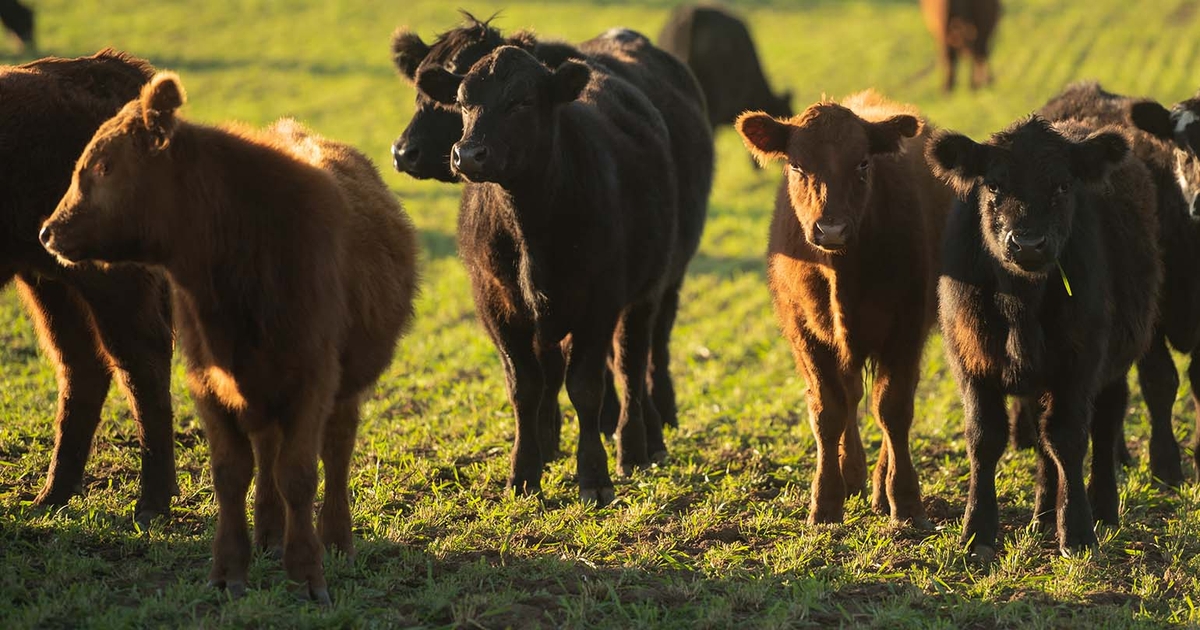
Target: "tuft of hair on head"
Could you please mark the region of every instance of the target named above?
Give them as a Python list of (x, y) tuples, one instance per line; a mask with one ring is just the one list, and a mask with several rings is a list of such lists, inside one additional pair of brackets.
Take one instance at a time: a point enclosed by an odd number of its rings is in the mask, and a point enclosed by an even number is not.
[(165, 149), (177, 125), (176, 110), (184, 104), (186, 96), (178, 75), (173, 72), (166, 71), (157, 73), (142, 89), (140, 97), (143, 124), (151, 134), (153, 149), (158, 150)]
[(986, 173), (987, 147), (975, 142), (967, 136), (948, 130), (938, 130), (929, 139), (925, 147), (925, 159), (933, 174), (954, 189), (960, 198), (965, 199), (977, 182)]
[(748, 151), (758, 164), (765, 167), (770, 161), (786, 158), (787, 145), (791, 130), (789, 124), (778, 120), (763, 111), (746, 111), (739, 115), (734, 125)]

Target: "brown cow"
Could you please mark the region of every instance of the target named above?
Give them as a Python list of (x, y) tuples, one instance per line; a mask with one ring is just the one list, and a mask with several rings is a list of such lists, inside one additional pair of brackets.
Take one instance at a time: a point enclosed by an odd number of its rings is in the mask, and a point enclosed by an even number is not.
[(876, 373), (873, 399), (884, 436), (874, 476), (873, 507), (897, 520), (928, 527), (908, 443), (922, 348), (935, 319), (937, 263), (941, 230), (953, 193), (933, 178), (922, 159), (927, 134), (915, 108), (888, 102), (870, 90), (837, 102), (820, 102), (787, 121), (758, 112), (743, 114), (735, 124), (750, 151), (759, 161), (786, 160), (788, 168), (778, 194), (770, 233), (768, 275), (777, 316), (807, 382), (811, 422), (818, 441), (817, 472), (813, 482), (811, 522), (841, 522), (846, 494), (866, 491), (866, 462), (856, 422), (856, 409), (863, 392), (862, 371), (870, 365)]
[(944, 88), (946, 92), (952, 91), (955, 81), (957, 59), (960, 53), (970, 55), (973, 63), (971, 82), (972, 90), (992, 83), (992, 77), (988, 64), (990, 41), (1000, 15), (1000, 0), (921, 0), (920, 5), (927, 27), (937, 41), (940, 58), (946, 73)]
[[(324, 604), (330, 603), (322, 568), (321, 543), (353, 553), (347, 482), (361, 399), (389, 363), (399, 335), (411, 318), (415, 280), (415, 240), (413, 227), (367, 158), (350, 148), (312, 135), (294, 121), (282, 120), (264, 132), (196, 125), (175, 116), (185, 97), (174, 73), (160, 73), (118, 115), (103, 125), (79, 159), (70, 188), (42, 230), (43, 245), (62, 259), (134, 262), (164, 267), (172, 281), (181, 345), (188, 361), (188, 381), (212, 449), (212, 471), (219, 509), (211, 583), (236, 595), (243, 593), (250, 554), (244, 500), (256, 465), (255, 538), (259, 548), (283, 544), (283, 563), (291, 580), (307, 583), (310, 595)], [(319, 454), (326, 468), (326, 495), (316, 532), (311, 523)]]
[(161, 274), (141, 267), (84, 265), (65, 267), (47, 253), (37, 240), (38, 230), (69, 186), (74, 163), (100, 125), (134, 97), (154, 73), (148, 62), (106, 49), (92, 56), (76, 58), (47, 58), (23, 65), (0, 67), (0, 156), (5, 164), (0, 173), (0, 287), (15, 277), (20, 297), (37, 328), (42, 351), (56, 364), (59, 390), (54, 450), (46, 482), (34, 503), (60, 506), (83, 489), (83, 474), (102, 408), (115, 376), (127, 395), (141, 448), (140, 494), (134, 510), (136, 522), (145, 527), (153, 517), (168, 513), (176, 485), (170, 385), (172, 338), (168, 284)]

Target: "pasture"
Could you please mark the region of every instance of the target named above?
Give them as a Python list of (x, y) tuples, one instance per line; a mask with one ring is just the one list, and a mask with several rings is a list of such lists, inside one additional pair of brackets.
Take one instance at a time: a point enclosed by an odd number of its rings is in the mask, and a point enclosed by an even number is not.
[[(391, 170), (389, 148), (412, 114), (413, 93), (391, 66), (388, 45), (393, 28), (407, 24), (427, 40), (460, 20), (453, 3), (283, 0), (180, 2), (36, 0), (41, 53), (76, 57), (110, 45), (180, 73), (190, 95), (182, 115), (203, 122), (238, 120), (261, 126), (287, 114), (370, 155), (421, 231), (421, 288), (415, 325), (365, 407), (350, 482), (358, 557), (326, 559), (334, 607), (325, 611), (297, 599), (276, 559), (255, 557), (247, 596), (235, 602), (205, 585), (216, 513), (206, 443), (177, 358), (173, 383), (180, 489), (171, 518), (139, 532), (131, 520), (138, 472), (136, 433), (119, 390), (107, 403), (84, 480), (86, 495), (55, 511), (31, 505), (45, 477), (54, 440), (55, 376), (11, 287), (0, 293), (0, 627), (732, 627), (1154, 627), (1200, 623), (1200, 485), (1163, 490), (1150, 477), (1146, 453), (1148, 419), (1135, 383), (1126, 425), (1136, 465), (1121, 473), (1121, 527), (1100, 529), (1097, 550), (1065, 559), (1031, 523), (1035, 459), (1031, 452), (1007, 452), (998, 473), (1003, 549), (990, 568), (968, 562), (959, 541), (968, 473), (959, 398), (936, 335), (927, 347), (912, 447), (934, 532), (892, 526), (861, 498), (851, 500), (841, 526), (806, 525), (815, 446), (805, 405), (805, 387), (771, 313), (764, 268), (767, 227), (779, 173), (753, 168), (736, 134), (726, 127), (717, 134), (717, 172), (703, 244), (691, 267), (672, 344), (681, 426), (667, 434), (668, 462), (617, 482), (617, 502), (599, 511), (577, 504), (573, 456), (550, 465), (540, 498), (511, 496), (504, 489), (514, 425), (496, 352), (476, 321), (465, 271), (455, 255), (456, 186), (412, 180)], [(1110, 90), (1174, 103), (1200, 88), (1200, 3), (1193, 0), (1008, 1), (994, 44), (992, 89), (942, 96), (933, 49), (914, 0), (747, 0), (736, 7), (747, 18), (773, 90), (793, 89), (796, 107), (873, 86), (894, 99), (915, 103), (936, 124), (983, 139), (1078, 79), (1097, 78)], [(578, 42), (619, 24), (655, 36), (675, 0), (497, 2), (462, 4), (481, 17), (503, 9), (495, 25)], [(1190, 444), (1196, 415), (1185, 384), (1176, 403), (1176, 435)], [(871, 463), (880, 443), (874, 420), (859, 409)], [(573, 451), (576, 429), (568, 407), (563, 443)], [(7, 47), (0, 62), (19, 63)]]

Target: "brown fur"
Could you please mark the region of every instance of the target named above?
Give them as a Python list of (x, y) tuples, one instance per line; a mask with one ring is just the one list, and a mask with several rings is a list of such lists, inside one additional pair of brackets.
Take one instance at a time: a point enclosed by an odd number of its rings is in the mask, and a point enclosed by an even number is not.
[[(812, 522), (840, 522), (846, 494), (865, 490), (866, 464), (854, 414), (862, 394), (862, 370), (869, 365), (877, 369), (873, 396), (885, 438), (875, 473), (873, 505), (898, 520), (926, 521), (908, 448), (908, 434), (922, 348), (935, 317), (936, 266), (942, 225), (953, 194), (931, 176), (922, 158), (927, 135), (913, 107), (891, 103), (869, 91), (846, 98), (841, 104), (821, 102), (785, 122), (755, 112), (742, 115), (736, 124), (752, 154), (761, 161), (784, 158), (790, 165), (779, 191), (770, 235), (768, 277), (778, 319), (809, 387), (808, 399), (812, 424), (818, 439), (818, 471), (813, 484)], [(851, 235), (843, 250), (833, 251), (817, 246), (817, 221), (846, 220)], [(866, 182), (859, 182), (861, 161), (868, 160)]]
[(83, 473), (102, 407), (115, 375), (128, 397), (141, 448), (142, 472), (135, 518), (144, 527), (154, 516), (168, 513), (172, 495), (176, 493), (170, 392), (171, 320), (166, 279), (160, 274), (136, 267), (62, 266), (38, 244), (38, 229), (69, 185), (74, 162), (98, 127), (138, 92), (154, 71), (146, 62), (109, 49), (92, 56), (73, 59), (47, 58), (21, 66), (0, 68), (0, 120), (0, 150), (5, 166), (0, 171), (0, 192), (5, 200), (0, 216), (0, 286), (16, 277), (19, 294), (37, 328), (43, 352), (56, 364), (59, 392), (54, 451), (45, 485), (35, 500), (36, 504), (61, 505), (83, 489)]
[(948, 92), (954, 88), (957, 59), (960, 54), (969, 55), (972, 59), (971, 89), (975, 89), (992, 83), (992, 76), (988, 64), (990, 41), (1000, 15), (1000, 0), (921, 0), (920, 5), (928, 29), (935, 38), (939, 51), (939, 56), (945, 72), (944, 90)]
[[(319, 542), (353, 553), (347, 480), (361, 400), (390, 361), (397, 338), (411, 319), (415, 280), (415, 231), (367, 158), (352, 148), (314, 136), (293, 120), (282, 120), (263, 132), (240, 128), (212, 128), (177, 119), (174, 108), (184, 100), (176, 76), (164, 72), (99, 131), (79, 161), (72, 186), (45, 227), (47, 247), (65, 258), (133, 261), (165, 267), (173, 284), (181, 343), (188, 362), (188, 383), (201, 413), (212, 451), (212, 468), (219, 509), (211, 582), (238, 592), (244, 587), (249, 554), (244, 498), (256, 464), (255, 538), (260, 548), (281, 545), (289, 578), (307, 583), (312, 596), (327, 602)], [(311, 515), (317, 480), (317, 454), (326, 464), (326, 498), (314, 533)]]

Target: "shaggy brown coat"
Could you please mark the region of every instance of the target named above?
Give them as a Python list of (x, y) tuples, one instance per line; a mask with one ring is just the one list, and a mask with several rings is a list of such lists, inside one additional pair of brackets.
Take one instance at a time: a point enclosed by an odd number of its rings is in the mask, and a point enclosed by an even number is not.
[(908, 444), (922, 349), (935, 319), (936, 268), (941, 230), (953, 194), (931, 175), (922, 158), (927, 133), (914, 107), (894, 104), (869, 91), (846, 98), (842, 103), (820, 102), (785, 122), (760, 113), (745, 113), (736, 124), (751, 153), (760, 161), (785, 160), (789, 166), (778, 194), (769, 242), (768, 278), (777, 316), (808, 385), (809, 416), (818, 439), (817, 470), (813, 483), (811, 522), (840, 522), (846, 495), (866, 491), (866, 461), (857, 427), (856, 410), (863, 392), (862, 370), (870, 365), (876, 372), (873, 400), (885, 436), (874, 475), (873, 507), (895, 519), (927, 524)]
[[(283, 545), (283, 562), (291, 579), (307, 583), (311, 596), (327, 604), (320, 543), (353, 553), (347, 482), (361, 399), (389, 363), (399, 335), (411, 319), (415, 281), (415, 240), (412, 226), (368, 159), (353, 149), (312, 135), (294, 121), (282, 120), (264, 132), (195, 125), (175, 117), (184, 95), (175, 75), (163, 72), (98, 133), (80, 158), (71, 187), (43, 229), (45, 246), (67, 260), (127, 261), (163, 266), (172, 280), (181, 344), (188, 361), (188, 384), (198, 405), (212, 451), (212, 471), (219, 509), (211, 582), (237, 593), (243, 590), (250, 556), (244, 500), (256, 465), (255, 538), (260, 547)], [(319, 455), (326, 468), (326, 495), (316, 532), (311, 521)]]
[(973, 69), (971, 77), (971, 88), (975, 89), (992, 83), (992, 77), (988, 64), (990, 41), (1000, 15), (1000, 0), (921, 0), (920, 5), (927, 27), (935, 39), (939, 50), (939, 56), (945, 72), (944, 90), (948, 92), (954, 88), (957, 61), (960, 54), (969, 55), (972, 59)]
[(69, 185), (74, 163), (98, 127), (137, 94), (153, 72), (149, 63), (106, 49), (92, 56), (73, 59), (47, 58), (21, 66), (0, 68), (0, 153), (5, 165), (0, 171), (0, 193), (5, 201), (0, 216), (0, 287), (15, 277), (20, 297), (37, 328), (43, 352), (56, 364), (59, 391), (54, 450), (48, 477), (34, 503), (60, 506), (83, 489), (83, 473), (104, 402), (114, 375), (127, 395), (138, 430), (142, 467), (135, 519), (144, 527), (154, 516), (168, 513), (172, 495), (176, 493), (170, 389), (172, 341), (170, 305), (166, 279), (160, 274), (140, 267), (83, 265), (65, 268), (38, 244), (38, 229)]

